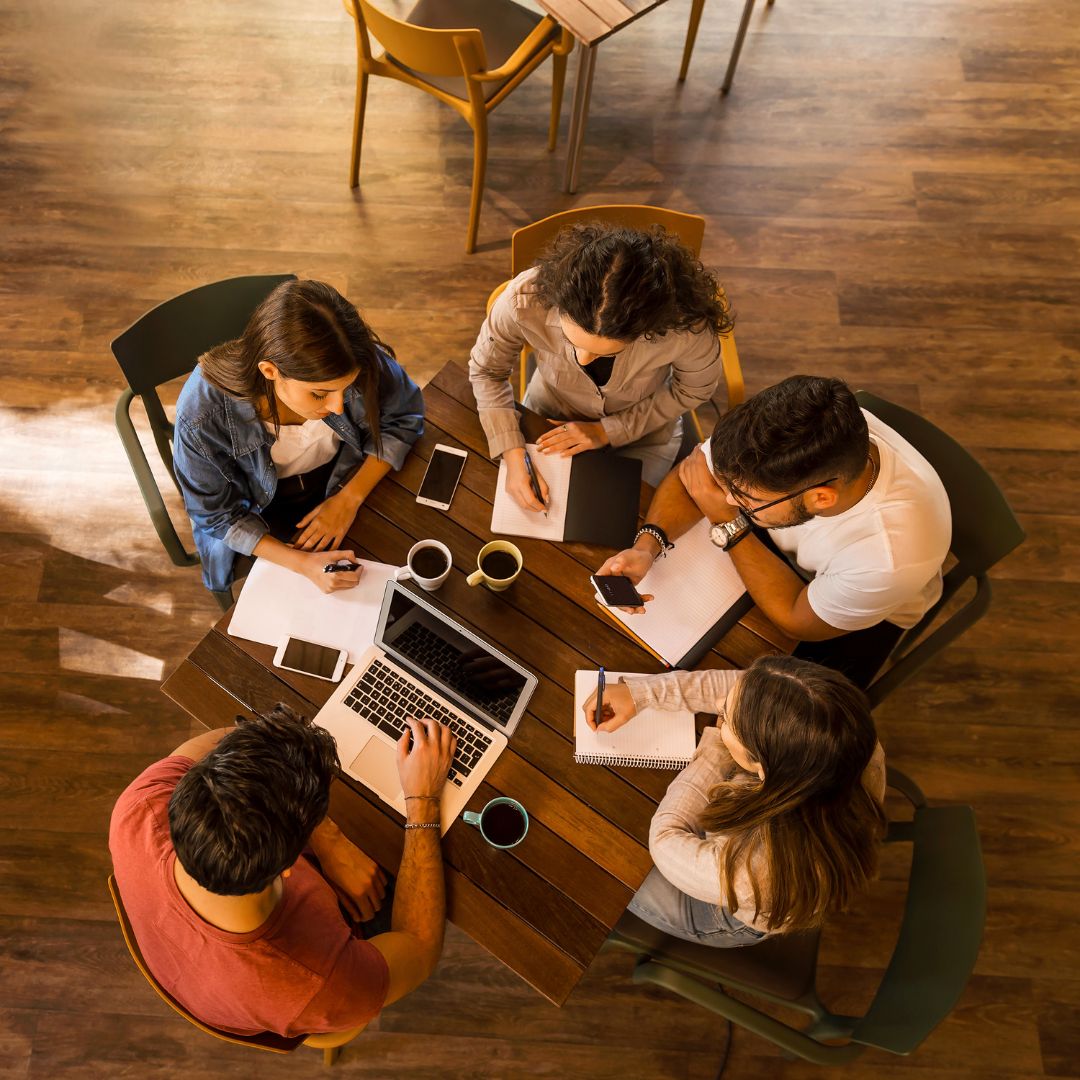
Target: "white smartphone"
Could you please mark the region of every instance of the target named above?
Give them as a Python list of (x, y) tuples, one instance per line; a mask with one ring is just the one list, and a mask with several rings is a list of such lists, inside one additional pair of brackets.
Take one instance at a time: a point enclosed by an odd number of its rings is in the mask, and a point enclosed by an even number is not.
[(341, 679), (347, 658), (347, 651), (293, 637), (287, 637), (278, 648), (273, 661), (274, 665), (284, 669), (312, 676), (336, 683)]
[(444, 510), (449, 509), (467, 458), (467, 451), (443, 444), (436, 443), (416, 499), (418, 503)]

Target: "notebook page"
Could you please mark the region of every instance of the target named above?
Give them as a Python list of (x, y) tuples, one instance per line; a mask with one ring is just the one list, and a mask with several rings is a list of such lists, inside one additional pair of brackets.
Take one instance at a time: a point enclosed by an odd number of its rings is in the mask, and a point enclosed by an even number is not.
[[(610, 764), (677, 769), (688, 763), (693, 756), (696, 744), (695, 714), (685, 710), (644, 709), (630, 721), (613, 733), (593, 731), (586, 722), (583, 710), (584, 704), (597, 687), (597, 671), (580, 670), (575, 673), (574, 716), (575, 734), (575, 762), (590, 764)], [(605, 672), (608, 686), (616, 685), (620, 677), (634, 675), (626, 672)]]
[(617, 609), (609, 609), (609, 613), (623, 623), (668, 663), (674, 666), (711, 629), (746, 590), (729, 554), (712, 544), (709, 538), (710, 523), (703, 519), (686, 534), (677, 540), (675, 549), (656, 561), (637, 587), (640, 593), (653, 595), (654, 599), (648, 602), (644, 615), (629, 614)]
[(358, 559), (365, 568), (356, 587), (326, 594), (302, 575), (258, 558), (243, 585), (228, 628), (228, 634), (276, 647), (287, 637), (292, 636), (348, 651), (350, 664), (374, 642), (386, 582), (394, 576), (395, 566)]
[(573, 458), (540, 454), (535, 444), (528, 444), (526, 448), (537, 474), (543, 477), (549, 489), (547, 518), (542, 513), (525, 510), (506, 491), (507, 466), (504, 458), (500, 462), (496, 492), (490, 529), (492, 533), (558, 541), (563, 540)]

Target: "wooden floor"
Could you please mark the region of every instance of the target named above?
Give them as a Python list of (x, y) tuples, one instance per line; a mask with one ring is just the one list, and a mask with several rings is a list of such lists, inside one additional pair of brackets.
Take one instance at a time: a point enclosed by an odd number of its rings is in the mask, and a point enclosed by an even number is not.
[[(736, 0), (710, 0), (687, 84), (675, 83), (689, 4), (674, 0), (601, 47), (579, 196), (559, 194), (562, 158), (543, 152), (550, 71), (537, 74), (495, 113), (478, 255), (463, 256), (472, 139), (450, 110), (402, 85), (373, 81), (360, 191), (346, 187), (354, 62), (351, 27), (339, 4), (196, 0), (174, 5), (0, 0), (0, 553), (0, 1076), (5, 1078), (321, 1076), (317, 1054), (270, 1060), (210, 1040), (172, 1016), (143, 983), (124, 952), (106, 894), (108, 811), (128, 780), (187, 736), (188, 721), (156, 688), (216, 616), (195, 572), (172, 569), (156, 542), (111, 424), (120, 381), (107, 342), (150, 305), (193, 285), (241, 273), (291, 271), (332, 281), (358, 303), (420, 380), (469, 350), (490, 288), (507, 275), (509, 230), (559, 209), (596, 202), (645, 201), (707, 215), (705, 251), (735, 301), (739, 349), (751, 391), (796, 371), (833, 374), (922, 410), (971, 448), (1001, 482), (1030, 537), (995, 573), (991, 615), (879, 713), (887, 753), (937, 800), (970, 802), (978, 812), (991, 886), (988, 928), (976, 975), (955, 1014), (908, 1060), (870, 1053), (846, 1075), (944, 1080), (1080, 1075), (1077, 570), (1080, 316), (1080, 27), (1073, 4), (1009, 0), (784, 0), (756, 12), (731, 97), (716, 95), (737, 17)], [(716, 1018), (629, 984), (629, 960), (603, 956), (562, 1011), (547, 1004), (455, 931), (436, 977), (346, 1051), (335, 1072), (375, 1077), (711, 1078), (724, 1037)], [(828, 936), (822, 979), (839, 1005), (869, 992), (889, 953), (902, 869), (889, 863), (876, 892)], [(736, 1031), (727, 1076), (820, 1076)]]

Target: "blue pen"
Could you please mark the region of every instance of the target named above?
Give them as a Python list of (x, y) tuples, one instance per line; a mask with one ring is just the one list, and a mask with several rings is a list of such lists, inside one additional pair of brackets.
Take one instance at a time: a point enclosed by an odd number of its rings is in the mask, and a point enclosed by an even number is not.
[(595, 720), (598, 727), (603, 720), (603, 696), (606, 684), (605, 671), (602, 665), (598, 671), (598, 679), (595, 710)]

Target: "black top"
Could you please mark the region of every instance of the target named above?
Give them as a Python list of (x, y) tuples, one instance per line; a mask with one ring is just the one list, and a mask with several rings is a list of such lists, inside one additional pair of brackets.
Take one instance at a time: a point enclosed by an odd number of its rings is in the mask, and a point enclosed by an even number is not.
[(593, 361), (585, 365), (581, 365), (584, 371), (598, 387), (602, 387), (610, 380), (615, 360), (615, 355), (597, 356)]

